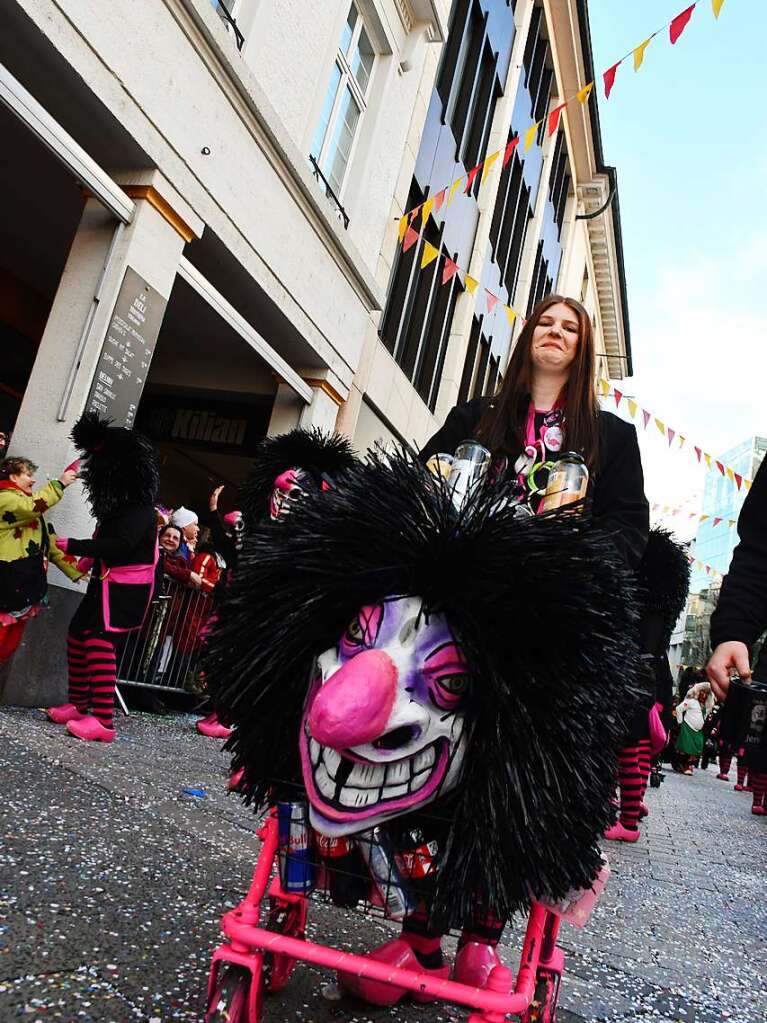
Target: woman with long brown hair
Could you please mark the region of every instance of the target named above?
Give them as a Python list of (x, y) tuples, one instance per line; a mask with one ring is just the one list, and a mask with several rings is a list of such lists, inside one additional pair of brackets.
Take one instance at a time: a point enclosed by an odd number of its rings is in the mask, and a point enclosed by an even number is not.
[[(649, 533), (649, 509), (645, 494), (641, 460), (635, 427), (597, 405), (594, 340), (590, 319), (584, 307), (573, 299), (553, 294), (536, 305), (513, 350), (502, 385), (494, 396), (476, 398), (451, 410), (443, 427), (429, 440), (420, 455), (424, 461), (439, 453), (453, 455), (462, 441), (476, 440), (491, 452), (493, 473), (517, 481), (517, 500), (535, 514), (539, 509), (551, 466), (564, 452), (578, 452), (589, 469), (589, 486), (586, 501), (587, 514), (610, 534), (627, 566), (636, 572), (642, 559)], [(484, 986), (491, 970), (500, 963), (496, 949), (505, 921), (478, 916), (473, 925), (461, 935), (454, 976), (457, 981)], [(634, 777), (640, 777), (638, 738), (632, 733), (621, 753), (619, 779), (621, 786), (621, 821), (632, 824), (639, 803), (632, 788)], [(440, 937), (408, 920), (403, 935), (422, 954), (438, 955)], [(623, 841), (639, 838), (620, 824)], [(610, 828), (605, 837), (615, 837)]]
[(618, 417), (600, 409), (597, 401), (594, 341), (590, 319), (584, 307), (574, 299), (551, 294), (536, 306), (520, 335), (509, 362), (502, 386), (494, 396), (476, 398), (452, 409), (443, 426), (426, 444), (420, 456), (425, 460), (437, 453), (453, 454), (462, 441), (477, 440), (492, 452), (496, 472), (508, 473), (518, 479), (520, 502), (537, 512), (551, 465), (566, 450), (580, 453), (590, 472), (588, 503), (593, 519), (612, 533), (615, 544), (629, 567), (636, 569), (643, 555), (649, 528), (649, 508), (644, 493), (643, 473), (635, 428)]

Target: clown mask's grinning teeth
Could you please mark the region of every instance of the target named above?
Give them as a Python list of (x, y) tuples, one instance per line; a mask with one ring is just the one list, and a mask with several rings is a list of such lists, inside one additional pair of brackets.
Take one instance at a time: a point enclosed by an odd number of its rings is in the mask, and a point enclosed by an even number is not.
[(336, 806), (352, 810), (361, 809), (385, 801), (417, 793), (427, 782), (431, 776), (437, 757), (436, 744), (431, 745), (414, 756), (391, 763), (361, 762), (349, 758), (309, 737), (309, 748), (316, 787), (323, 798)]

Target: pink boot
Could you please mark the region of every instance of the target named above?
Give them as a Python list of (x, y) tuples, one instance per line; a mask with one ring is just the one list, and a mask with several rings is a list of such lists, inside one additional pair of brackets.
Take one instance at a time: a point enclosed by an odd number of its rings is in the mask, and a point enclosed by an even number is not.
[(639, 806), (639, 818), (642, 819), (649, 815), (649, 809), (645, 803), (641, 802)]
[(608, 840), (621, 841), (632, 843), (638, 841), (640, 834), (639, 829), (629, 830), (619, 822), (604, 832), (604, 838)]
[(111, 743), (115, 737), (115, 732), (114, 728), (108, 729), (100, 723), (95, 716), (88, 715), (80, 718), (68, 721), (66, 727), (68, 732), (75, 737), (87, 741), (99, 741), (107, 743)]
[(758, 805), (752, 805), (751, 812), (755, 815), (767, 815), (767, 810), (764, 806), (756, 804)]
[[(393, 1005), (408, 993), (407, 989), (361, 977), (350, 973), (338, 971), (339, 984), (348, 992), (371, 1004), (386, 1006)], [(405, 940), (398, 938), (385, 943), (368, 954), (368, 958), (396, 967), (406, 969), (440, 979), (449, 979), (449, 965), (434, 969), (427, 969), (420, 964), (412, 948)], [(422, 1003), (433, 1001), (434, 997), (410, 992), (415, 1000)]]
[(487, 981), (490, 974), (495, 967), (503, 965), (494, 946), (485, 943), (474, 941), (467, 941), (459, 950), (456, 958), (453, 978), (455, 982), (464, 984), (482, 989), (486, 987)]
[(221, 724), (218, 719), (215, 713), (205, 718), (199, 720), (196, 724), (197, 731), (201, 734), (208, 737), (220, 739), (227, 739), (231, 734), (231, 729)]
[(65, 724), (71, 720), (77, 720), (86, 716), (72, 703), (67, 703), (54, 707), (48, 708), (45, 712), (50, 720), (57, 724)]
[(718, 780), (729, 781), (729, 774), (719, 773), (715, 776)]

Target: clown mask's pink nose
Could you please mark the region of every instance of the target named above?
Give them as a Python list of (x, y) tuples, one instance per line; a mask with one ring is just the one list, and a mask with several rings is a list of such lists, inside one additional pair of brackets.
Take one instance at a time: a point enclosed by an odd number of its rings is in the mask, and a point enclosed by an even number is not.
[(397, 669), (388, 654), (380, 650), (368, 650), (358, 654), (341, 667), (318, 692), (310, 711), (308, 721), (311, 734), (321, 744), (339, 750), (370, 742), (379, 737), (385, 730), (395, 700), (397, 687)]

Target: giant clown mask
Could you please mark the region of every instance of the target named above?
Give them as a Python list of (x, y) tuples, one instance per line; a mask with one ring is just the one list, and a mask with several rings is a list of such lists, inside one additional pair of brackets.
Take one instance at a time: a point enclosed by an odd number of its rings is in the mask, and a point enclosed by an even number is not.
[(369, 828), (428, 803), (455, 786), (459, 778), (467, 742), (465, 712), (470, 686), (465, 660), (442, 614), (427, 614), (419, 597), (400, 597), (361, 608), (337, 644), (317, 659), (317, 672), (309, 693), (299, 742), (303, 777), (310, 805), (312, 827), (323, 834), (341, 836)]

